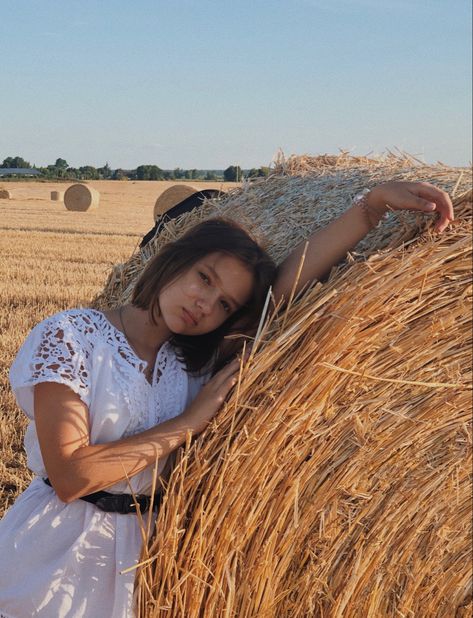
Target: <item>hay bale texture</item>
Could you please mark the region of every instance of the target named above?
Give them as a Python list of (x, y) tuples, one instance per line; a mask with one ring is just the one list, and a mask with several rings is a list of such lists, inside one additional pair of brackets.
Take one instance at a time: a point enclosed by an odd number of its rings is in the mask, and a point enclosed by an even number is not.
[(185, 200), (195, 193), (198, 189), (186, 184), (176, 184), (165, 190), (156, 200), (153, 211), (153, 217), (155, 221), (159, 217), (173, 206)]
[(64, 201), (64, 197), (65, 193), (64, 191), (51, 191), (51, 201)]
[(115, 270), (95, 306), (104, 307), (127, 301), (134, 281), (155, 249), (199, 220), (219, 213), (242, 220), (267, 239), (270, 252), (279, 262), (297, 242), (347, 208), (351, 194), (388, 179), (422, 179), (444, 187), (455, 199), (457, 222), (443, 235), (431, 234), (432, 220), (429, 216), (397, 213), (365, 239), (346, 262), (333, 270), (326, 284), (315, 284), (280, 314), (267, 319), (233, 394), (207, 431), (179, 452), (152, 538), (137, 574), (140, 616), (274, 618), (389, 616), (457, 617), (471, 614), (470, 510), (471, 432), (471, 170), (422, 165), (407, 157), (386, 157), (383, 161), (342, 157), (295, 158), (279, 161), (272, 176), (249, 185), (170, 224), (156, 240)]
[(78, 183), (73, 185), (72, 185), (65, 191), (64, 198), (64, 203), (67, 210), (74, 211), (78, 211), (83, 212), (95, 209), (98, 207), (100, 199), (100, 195), (97, 190), (89, 186)]
[(0, 189), (0, 199), (12, 199), (12, 192), (8, 190), (4, 189)]

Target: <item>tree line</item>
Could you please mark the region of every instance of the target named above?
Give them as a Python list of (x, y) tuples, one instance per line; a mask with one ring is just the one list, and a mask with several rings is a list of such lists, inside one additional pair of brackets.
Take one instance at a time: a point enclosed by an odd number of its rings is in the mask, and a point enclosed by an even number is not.
[(244, 170), (239, 166), (231, 165), (224, 170), (212, 170), (182, 169), (178, 167), (173, 170), (165, 170), (155, 165), (140, 165), (136, 169), (128, 170), (120, 168), (112, 170), (107, 161), (104, 166), (97, 168), (93, 166), (87, 165), (76, 168), (70, 166), (65, 159), (61, 158), (56, 159), (55, 163), (44, 167), (36, 167), (17, 155), (16, 157), (6, 157), (0, 167), (9, 169), (14, 168), (25, 168), (38, 170), (42, 178), (54, 180), (58, 179), (71, 180), (193, 180), (237, 182), (244, 179), (269, 176), (270, 168), (264, 166)]

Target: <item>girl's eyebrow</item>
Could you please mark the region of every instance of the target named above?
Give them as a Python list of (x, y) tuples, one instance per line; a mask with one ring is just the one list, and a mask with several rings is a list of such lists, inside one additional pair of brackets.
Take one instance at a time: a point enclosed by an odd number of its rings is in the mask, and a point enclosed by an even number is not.
[(241, 306), (235, 299), (222, 288), (222, 282), (220, 278), (214, 268), (210, 265), (206, 263), (202, 264), (209, 270), (211, 274), (215, 279), (218, 285), (223, 292), (226, 297), (233, 303), (234, 307), (235, 310), (239, 309)]

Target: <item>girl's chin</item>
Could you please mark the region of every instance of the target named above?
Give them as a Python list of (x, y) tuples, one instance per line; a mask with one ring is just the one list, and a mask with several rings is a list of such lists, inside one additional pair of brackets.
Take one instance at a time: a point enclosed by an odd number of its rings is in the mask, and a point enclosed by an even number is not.
[(195, 334), (192, 327), (187, 324), (182, 320), (174, 319), (175, 320), (170, 320), (166, 324), (171, 334), (176, 335), (191, 335)]

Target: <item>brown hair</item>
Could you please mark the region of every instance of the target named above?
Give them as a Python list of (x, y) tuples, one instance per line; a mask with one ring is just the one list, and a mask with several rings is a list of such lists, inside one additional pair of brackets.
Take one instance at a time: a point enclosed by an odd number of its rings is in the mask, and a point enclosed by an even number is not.
[(213, 372), (221, 368), (241, 347), (243, 337), (224, 340), (225, 336), (241, 334), (248, 336), (254, 336), (268, 290), (276, 275), (276, 265), (267, 253), (249, 234), (246, 230), (233, 221), (221, 218), (214, 218), (194, 226), (180, 238), (164, 246), (159, 253), (150, 260), (135, 286), (132, 297), (132, 304), (137, 307), (148, 310), (153, 324), (160, 314), (159, 303), (159, 294), (164, 287), (188, 269), (195, 263), (210, 253), (221, 252), (238, 258), (252, 274), (254, 282), (251, 296), (247, 304), (236, 311), (219, 327), (210, 333), (195, 336), (175, 335), (171, 336), (171, 342), (175, 347), (181, 360), (185, 363), (188, 371), (195, 373), (207, 369), (211, 361)]

